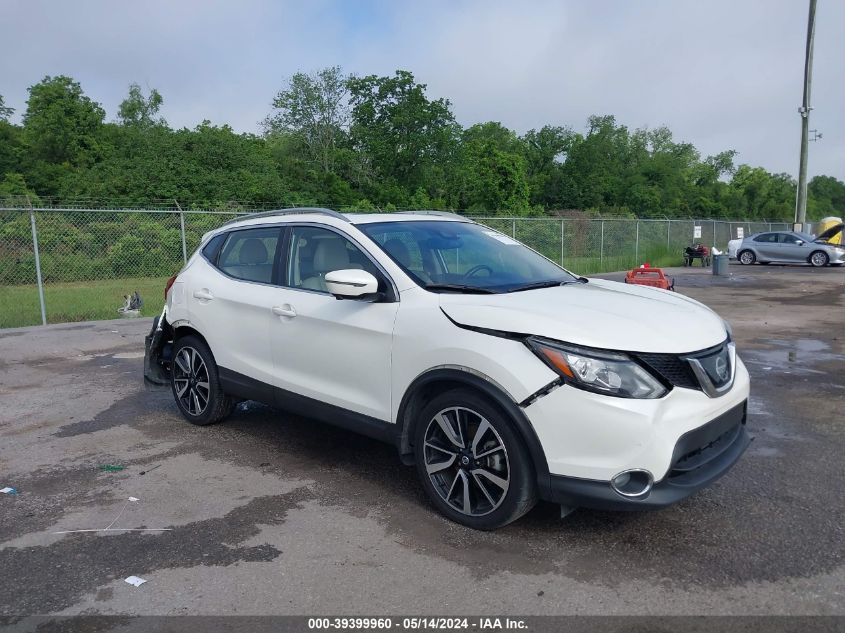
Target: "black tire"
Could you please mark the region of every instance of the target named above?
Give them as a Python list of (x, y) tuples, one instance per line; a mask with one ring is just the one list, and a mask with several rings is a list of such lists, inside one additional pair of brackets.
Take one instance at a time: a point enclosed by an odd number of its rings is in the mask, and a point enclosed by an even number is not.
[[(174, 346), (171, 367), (171, 387), (177, 406), (184, 417), (193, 424), (201, 426), (211, 425), (218, 422), (230, 414), (235, 404), (234, 400), (224, 393), (221, 387), (217, 367), (212, 353), (206, 343), (196, 336), (192, 335), (178, 338)], [(207, 384), (207, 390), (202, 385)]]
[(755, 263), (756, 257), (753, 251), (747, 249), (742, 251), (738, 254), (737, 258), (740, 263), (744, 265), (751, 265)]
[[(437, 509), (449, 519), (474, 529), (493, 530), (513, 522), (529, 511), (537, 502), (536, 482), (529, 453), (507, 414), (481, 395), (468, 389), (454, 389), (434, 397), (419, 414), (414, 430), (414, 448), (417, 471), (423, 486)], [(442, 424), (435, 419), (441, 414), (452, 434), (452, 439), (447, 435)], [(429, 467), (438, 469), (430, 474)], [(465, 512), (469, 501), (470, 512)]]
[(814, 267), (823, 267), (828, 265), (829, 261), (829, 256), (824, 251), (818, 250), (811, 253), (808, 259), (809, 263)]

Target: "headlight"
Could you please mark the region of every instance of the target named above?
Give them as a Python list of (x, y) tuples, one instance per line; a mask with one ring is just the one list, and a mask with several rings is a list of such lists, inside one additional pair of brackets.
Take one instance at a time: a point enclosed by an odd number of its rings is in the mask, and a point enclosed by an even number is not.
[(526, 342), (536, 355), (561, 376), (565, 383), (588, 391), (617, 397), (649, 399), (659, 398), (667, 393), (667, 388), (648, 372), (624, 353), (597, 350), (578, 347), (536, 338), (529, 338)]

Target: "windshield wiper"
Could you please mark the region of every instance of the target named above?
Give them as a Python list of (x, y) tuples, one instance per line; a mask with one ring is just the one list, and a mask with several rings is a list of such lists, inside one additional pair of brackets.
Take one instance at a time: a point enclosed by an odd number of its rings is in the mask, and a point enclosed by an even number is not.
[(468, 293), (489, 294), (496, 294), (496, 291), (488, 288), (467, 285), (455, 284), (443, 284), (431, 283), (424, 286), (425, 290), (444, 290)]
[(509, 290), (506, 292), (515, 292), (534, 289), (548, 288), (568, 285), (576, 283), (587, 283), (588, 279), (584, 277), (579, 277), (572, 280), (549, 280), (527, 284)]

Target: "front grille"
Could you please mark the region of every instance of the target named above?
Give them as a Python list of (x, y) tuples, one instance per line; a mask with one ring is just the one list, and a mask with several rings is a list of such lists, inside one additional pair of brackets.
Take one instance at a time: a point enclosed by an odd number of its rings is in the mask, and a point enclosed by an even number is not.
[(700, 390), (701, 387), (688, 362), (677, 355), (671, 354), (661, 354), (639, 353), (635, 356), (671, 385), (692, 389)]

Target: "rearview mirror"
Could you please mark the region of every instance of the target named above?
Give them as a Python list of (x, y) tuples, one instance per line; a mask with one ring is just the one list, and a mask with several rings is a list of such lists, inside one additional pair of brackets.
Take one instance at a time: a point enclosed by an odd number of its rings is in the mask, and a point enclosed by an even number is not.
[(343, 269), (326, 273), (325, 280), (328, 291), (337, 298), (342, 299), (346, 298), (351, 299), (363, 298), (368, 295), (372, 295), (378, 292), (378, 282), (375, 276), (365, 270), (357, 269)]

